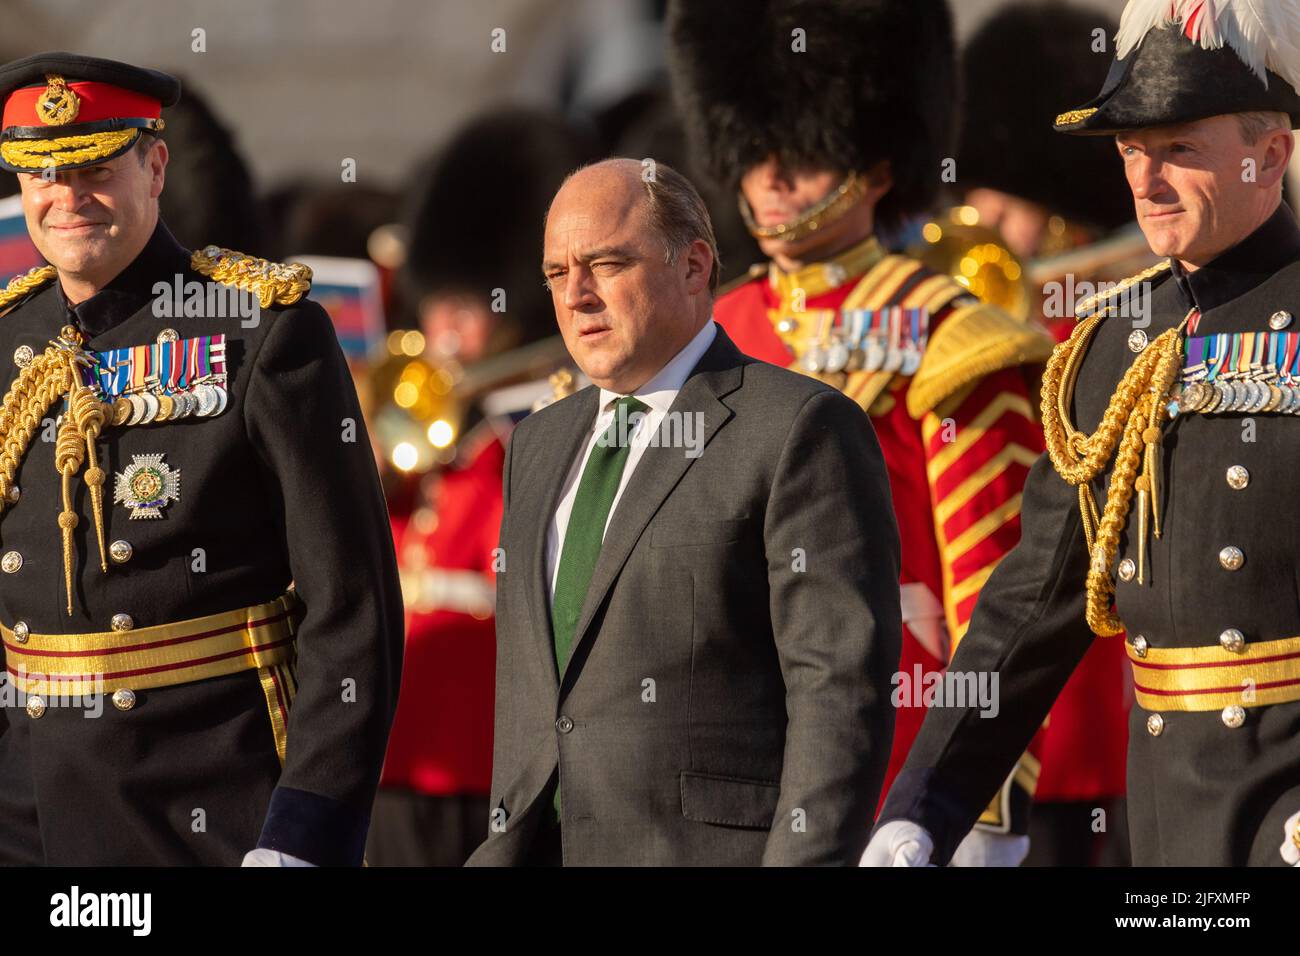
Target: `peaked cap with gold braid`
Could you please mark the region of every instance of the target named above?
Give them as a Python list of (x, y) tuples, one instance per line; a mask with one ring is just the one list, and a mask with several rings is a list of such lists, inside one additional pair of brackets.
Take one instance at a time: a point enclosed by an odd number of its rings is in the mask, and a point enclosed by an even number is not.
[(158, 133), (164, 128), (160, 110), (176, 104), (180, 95), (180, 81), (168, 74), (109, 60), (66, 53), (41, 53), (0, 66), (0, 98), (3, 102), (3, 120), (0, 129), (0, 167), (13, 172), (38, 173), (48, 170), (65, 171), (111, 160), (132, 148), (143, 132)]

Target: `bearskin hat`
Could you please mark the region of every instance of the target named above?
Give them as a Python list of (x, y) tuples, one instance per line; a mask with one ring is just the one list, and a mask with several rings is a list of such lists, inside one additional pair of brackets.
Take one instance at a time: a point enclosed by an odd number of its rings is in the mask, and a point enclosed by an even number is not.
[(546, 210), (567, 174), (594, 158), (595, 148), (589, 137), (558, 114), (523, 107), (503, 109), (483, 115), (459, 130), (423, 170), (409, 219), (410, 241), (404, 276), (414, 299), (433, 293), (471, 294), (489, 301), (497, 287), (506, 291), (507, 316), (517, 322), (525, 342), (554, 332), (554, 313), (540, 271), (542, 237)]
[(955, 67), (951, 15), (945, 0), (733, 0), (724, 4), (671, 0), (667, 16), (670, 64), (676, 96), (695, 149), (701, 153), (704, 167), (719, 183), (735, 190), (745, 170), (773, 155), (790, 165), (815, 165), (844, 171), (863, 170), (889, 159), (894, 185), (876, 209), (881, 225), (890, 226), (930, 205), (941, 183), (942, 160), (951, 154)]
[[(1063, 137), (1053, 130), (1053, 120), (1067, 104), (1081, 103), (1091, 97), (1107, 74), (1118, 24), (1105, 11), (1070, 5), (1020, 2), (1007, 6), (988, 19), (967, 43), (962, 55), (963, 103), (956, 183), (964, 189), (987, 187), (1035, 202), (1064, 217), (1110, 230), (1133, 220), (1133, 205), (1113, 141), (1108, 137)], [(1096, 39), (1104, 34), (1104, 44), (1097, 46)]]

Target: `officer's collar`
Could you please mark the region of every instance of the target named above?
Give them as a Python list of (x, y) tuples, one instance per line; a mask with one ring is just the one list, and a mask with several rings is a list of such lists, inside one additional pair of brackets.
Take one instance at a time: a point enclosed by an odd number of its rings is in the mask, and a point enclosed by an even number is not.
[(1285, 202), (1255, 232), (1202, 267), (1192, 272), (1186, 271), (1176, 259), (1171, 260), (1171, 272), (1188, 307), (1195, 306), (1203, 313), (1244, 294), (1259, 285), (1282, 268), (1300, 258), (1300, 229), (1291, 210)]
[(150, 239), (132, 263), (93, 296), (74, 306), (70, 304), (60, 284), (59, 294), (69, 322), (76, 325), (92, 337), (108, 331), (140, 310), (154, 295), (154, 286), (161, 281), (171, 286), (176, 275), (183, 275), (189, 267), (189, 254), (175, 239), (160, 218)]

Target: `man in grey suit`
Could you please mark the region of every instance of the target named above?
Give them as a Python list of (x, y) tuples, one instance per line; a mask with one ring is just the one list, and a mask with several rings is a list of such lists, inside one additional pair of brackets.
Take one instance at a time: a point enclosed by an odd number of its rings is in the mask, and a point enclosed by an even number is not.
[(573, 173), (556, 195), (547, 217), (543, 268), (568, 351), (594, 384), (524, 420), (514, 432), (505, 463), (504, 570), (497, 578), (497, 698), (489, 836), (470, 864), (665, 865), (843, 864), (857, 862), (871, 824), (893, 736), (890, 681), (900, 654), (899, 546), (883, 459), (867, 416), (838, 390), (742, 355), (710, 317), (718, 275), (716, 244), (704, 205), (688, 181), (664, 165), (612, 159)]

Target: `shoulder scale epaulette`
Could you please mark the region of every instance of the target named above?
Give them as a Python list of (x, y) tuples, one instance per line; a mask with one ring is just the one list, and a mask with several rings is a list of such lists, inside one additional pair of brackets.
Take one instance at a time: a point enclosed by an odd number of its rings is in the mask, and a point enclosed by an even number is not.
[(210, 244), (203, 249), (193, 251), (191, 257), (191, 269), (222, 284), (232, 285), (257, 296), (262, 307), (295, 304), (311, 289), (312, 269), (300, 263), (281, 264)]
[(41, 267), (34, 267), (26, 273), (12, 278), (0, 294), (0, 312), (7, 311), (9, 307), (32, 292), (42, 287), (55, 278), (57, 271), (54, 266), (47, 266)]
[(1075, 315), (1077, 319), (1087, 318), (1102, 301), (1125, 291), (1132, 286), (1149, 279), (1170, 268), (1170, 260), (1166, 259), (1161, 262), (1137, 274), (1124, 279), (1110, 288), (1104, 289), (1085, 299), (1076, 306)]
[(909, 386), (906, 399), (908, 412), (915, 419), (919, 419), (963, 388), (997, 371), (1022, 365), (1045, 362), (1052, 353), (1053, 341), (1049, 334), (1039, 326), (1018, 320), (1000, 308), (977, 301), (968, 305), (958, 305), (950, 315), (931, 332), (918, 369)]
[(769, 267), (767, 263), (757, 263), (750, 266), (745, 274), (736, 277), (720, 286), (715, 293), (715, 299), (724, 295), (760, 276), (768, 273)]

